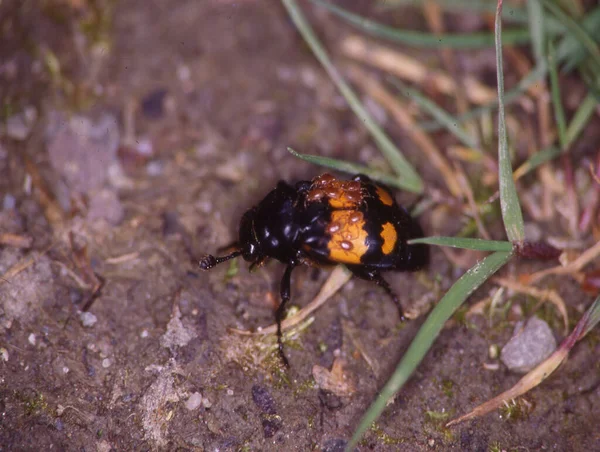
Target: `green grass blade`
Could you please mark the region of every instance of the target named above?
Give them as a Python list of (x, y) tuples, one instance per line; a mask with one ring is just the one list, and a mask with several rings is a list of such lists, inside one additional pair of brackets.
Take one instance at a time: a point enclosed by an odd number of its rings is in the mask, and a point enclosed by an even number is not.
[(513, 253), (507, 252), (497, 252), (488, 256), (465, 273), (449, 290), (432, 311), (421, 327), (392, 376), (385, 385), (376, 399), (371, 405), (361, 420), (346, 449), (348, 452), (354, 448), (362, 436), (378, 418), (385, 408), (387, 403), (403, 386), (427, 353), (446, 322), (468, 297), (509, 260)]
[(588, 123), (598, 104), (598, 101), (594, 95), (591, 93), (584, 98), (566, 130), (566, 142), (568, 147), (577, 139), (579, 135)]
[[(535, 58), (536, 64), (540, 64), (545, 59), (545, 39), (544, 16), (544, 12), (539, 0), (528, 0), (527, 4), (529, 27), (531, 36), (533, 53)], [(506, 45), (505, 35), (503, 39)]]
[[(487, 0), (436, 0), (436, 4), (440, 6), (445, 11), (459, 13), (494, 13), (496, 9), (494, 2)], [(502, 14), (503, 20), (516, 24), (528, 24), (528, 11), (524, 8), (516, 4), (509, 3), (504, 6)], [(395, 8), (400, 6), (411, 5), (421, 7), (424, 0), (380, 0), (379, 9), (383, 10)], [(561, 34), (565, 32), (565, 27), (558, 21), (551, 17), (547, 17), (545, 23), (546, 32), (552, 34)]]
[(309, 162), (315, 164), (353, 175), (358, 174), (363, 174), (377, 181), (393, 187), (405, 190), (407, 189), (401, 178), (384, 173), (366, 166), (346, 161), (324, 157), (298, 153), (292, 148), (288, 147), (287, 150), (296, 157)]
[(358, 97), (346, 82), (332, 62), (299, 8), (295, 0), (281, 0), (295, 25), (302, 36), (311, 49), (318, 60), (323, 66), (331, 79), (347, 101), (353, 111), (364, 124), (373, 137), (385, 157), (396, 174), (402, 178), (407, 190), (418, 193), (423, 192), (423, 183), (420, 177), (412, 166), (363, 106)]
[(406, 97), (410, 98), (416, 102), (422, 110), (428, 113), (434, 118), (445, 128), (451, 133), (464, 145), (470, 148), (479, 150), (479, 145), (476, 139), (467, 133), (458, 123), (455, 117), (454, 117), (418, 91), (418, 90), (409, 87), (396, 77), (389, 77), (390, 82)]
[(590, 55), (597, 74), (600, 69), (600, 50), (597, 44), (583, 27), (565, 13), (564, 13), (560, 7), (550, 0), (538, 0), (543, 3), (544, 7), (552, 13), (583, 46)]
[(498, 6), (495, 24), (497, 77), (498, 89), (498, 137), (499, 141), (498, 146), (498, 158), (499, 170), (500, 198), (501, 210), (505, 229), (509, 240), (514, 243), (524, 241), (525, 237), (524, 224), (520, 205), (513, 177), (512, 168), (508, 147), (505, 119), (504, 104), (504, 83), (503, 68), (502, 45), (502, 29), (501, 20), (502, 0), (498, 0)]
[[(566, 34), (560, 41), (557, 47), (557, 61), (561, 64), (565, 63), (561, 71), (567, 73), (584, 61), (587, 56), (587, 52), (582, 44), (571, 34)], [(582, 19), (582, 25), (584, 29), (596, 43), (600, 38), (600, 7), (597, 7), (587, 13)]]
[[(568, 149), (579, 136), (588, 123), (596, 109), (599, 101), (593, 93), (589, 93), (584, 99), (575, 113), (565, 133), (566, 137), (565, 149)], [(552, 146), (536, 153), (520, 166), (518, 170), (521, 176), (528, 173), (542, 164), (554, 159), (562, 154), (562, 149), (554, 146)]]
[(487, 240), (472, 238), (447, 237), (435, 236), (409, 240), (408, 244), (415, 244), (422, 243), (431, 245), (442, 246), (483, 251), (496, 252), (511, 252), (513, 248), (512, 242), (504, 241)]
[[(351, 12), (345, 9), (323, 0), (310, 0), (311, 2), (324, 8), (344, 20), (351, 25), (373, 36), (383, 38), (395, 42), (418, 47), (438, 48), (442, 47), (458, 49), (473, 49), (490, 47), (494, 46), (494, 37), (492, 33), (482, 32), (459, 34), (451, 34), (437, 35), (430, 33), (400, 29), (384, 25)], [(525, 29), (507, 31), (504, 38), (506, 45), (518, 45), (526, 43), (530, 40), (529, 30)]]
[(559, 156), (562, 152), (560, 148), (553, 146), (537, 152), (533, 155), (525, 162), (519, 167), (519, 173), (524, 173), (520, 175), (522, 176), (528, 173), (543, 164), (554, 159)]
[(549, 43), (549, 53), (548, 57), (551, 89), (551, 95), (555, 119), (557, 126), (560, 146), (562, 151), (566, 151), (567, 143), (566, 129), (567, 129), (565, 114), (561, 98), (560, 87), (556, 57), (556, 50), (551, 40)]
[(580, 339), (589, 333), (600, 321), (600, 295), (590, 307), (586, 312), (583, 317), (586, 323), (585, 323)]
[[(517, 100), (533, 85), (537, 83), (546, 76), (547, 66), (545, 61), (543, 65), (537, 66), (521, 80), (517, 84), (514, 88), (506, 92), (504, 98), (504, 104), (507, 105)], [(461, 124), (467, 121), (478, 117), (498, 108), (498, 101), (494, 101), (489, 104), (477, 107), (462, 115), (454, 118), (457, 123)], [(437, 120), (432, 121), (425, 121), (418, 124), (425, 131), (434, 132), (444, 128)]]

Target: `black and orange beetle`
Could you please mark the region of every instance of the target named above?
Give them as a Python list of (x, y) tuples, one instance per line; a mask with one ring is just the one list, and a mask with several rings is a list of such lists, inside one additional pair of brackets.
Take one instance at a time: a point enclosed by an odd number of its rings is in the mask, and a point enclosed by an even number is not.
[(409, 245), (406, 241), (423, 236), (422, 229), (403, 207), (396, 203), (390, 191), (364, 175), (357, 175), (351, 180), (339, 180), (327, 173), (315, 178), (311, 181), (300, 181), (293, 186), (282, 181), (260, 202), (244, 214), (240, 222), (239, 240), (231, 246), (233, 253), (222, 257), (206, 256), (199, 263), (201, 270), (208, 270), (218, 264), (240, 255), (251, 264), (251, 269), (262, 264), (270, 257), (287, 264), (280, 286), (281, 302), (276, 312), (278, 346), (281, 359), (288, 366), (281, 338), (281, 324), (286, 304), (290, 298), (290, 281), (293, 268), (302, 264), (317, 266), (343, 264), (357, 277), (374, 282), (385, 289), (397, 306), (402, 317), (402, 309), (398, 298), (381, 275), (382, 270), (415, 271), (427, 265), (430, 253), (426, 244)]

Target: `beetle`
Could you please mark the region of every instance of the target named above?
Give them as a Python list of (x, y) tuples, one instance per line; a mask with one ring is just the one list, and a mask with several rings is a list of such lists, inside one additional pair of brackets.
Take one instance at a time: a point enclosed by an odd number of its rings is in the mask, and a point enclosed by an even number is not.
[(231, 253), (221, 257), (206, 254), (199, 263), (201, 270), (208, 270), (221, 263), (241, 255), (250, 264), (250, 271), (271, 257), (287, 265), (280, 284), (281, 301), (276, 311), (278, 351), (284, 364), (290, 366), (283, 349), (281, 325), (286, 305), (290, 299), (291, 274), (295, 267), (304, 264), (314, 266), (345, 264), (354, 276), (374, 282), (385, 290), (397, 306), (401, 319), (405, 318), (398, 298), (382, 275), (382, 271), (416, 271), (425, 267), (429, 260), (429, 247), (423, 244), (408, 245), (407, 240), (424, 236), (418, 222), (401, 206), (395, 201), (389, 189), (374, 182), (368, 176), (356, 175), (350, 180), (341, 180), (326, 172), (310, 181), (301, 181), (292, 186), (283, 180), (259, 202), (242, 216), (239, 227), (239, 240), (230, 246)]

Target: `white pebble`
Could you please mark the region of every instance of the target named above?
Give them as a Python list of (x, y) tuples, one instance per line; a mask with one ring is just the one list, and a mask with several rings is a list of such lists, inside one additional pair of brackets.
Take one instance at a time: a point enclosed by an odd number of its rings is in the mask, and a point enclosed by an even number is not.
[(97, 321), (97, 317), (92, 313), (90, 312), (84, 312), (80, 313), (80, 319), (84, 327), (90, 327), (94, 325)]
[(145, 329), (141, 332), (141, 335), (140, 333), (141, 338), (145, 338), (149, 336), (149, 332)]
[(111, 363), (110, 359), (108, 358), (104, 358), (102, 362), (102, 366), (103, 368), (107, 368), (110, 367)]
[(202, 401), (202, 396), (200, 393), (196, 392), (192, 394), (191, 394), (185, 404), (186, 409), (190, 411), (196, 410), (201, 405)]
[(28, 337), (28, 341), (30, 344), (35, 346), (36, 342), (36, 337), (34, 333), (31, 333)]

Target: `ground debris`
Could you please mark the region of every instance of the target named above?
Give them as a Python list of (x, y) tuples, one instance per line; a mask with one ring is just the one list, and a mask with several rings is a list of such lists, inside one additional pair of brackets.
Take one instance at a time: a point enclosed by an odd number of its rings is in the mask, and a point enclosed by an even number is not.
[(334, 362), (331, 371), (319, 365), (314, 365), (312, 371), (313, 376), (317, 384), (320, 388), (331, 392), (339, 396), (350, 396), (356, 392), (356, 386), (353, 380), (353, 376), (345, 370), (346, 363), (342, 358), (337, 358)]
[(174, 347), (182, 347), (188, 344), (189, 342), (197, 337), (197, 332), (192, 328), (186, 327), (181, 320), (181, 313), (177, 303), (175, 303), (172, 310), (171, 318), (167, 326), (167, 331), (161, 336), (160, 341), (161, 346), (170, 349)]
[(164, 447), (167, 443), (168, 425), (173, 416), (173, 408), (169, 404), (178, 402), (182, 395), (175, 387), (175, 382), (174, 377), (175, 369), (172, 363), (167, 366), (162, 367), (157, 378), (148, 389), (142, 398), (140, 404), (140, 408), (142, 412), (142, 422), (146, 439), (153, 441), (158, 447)]

